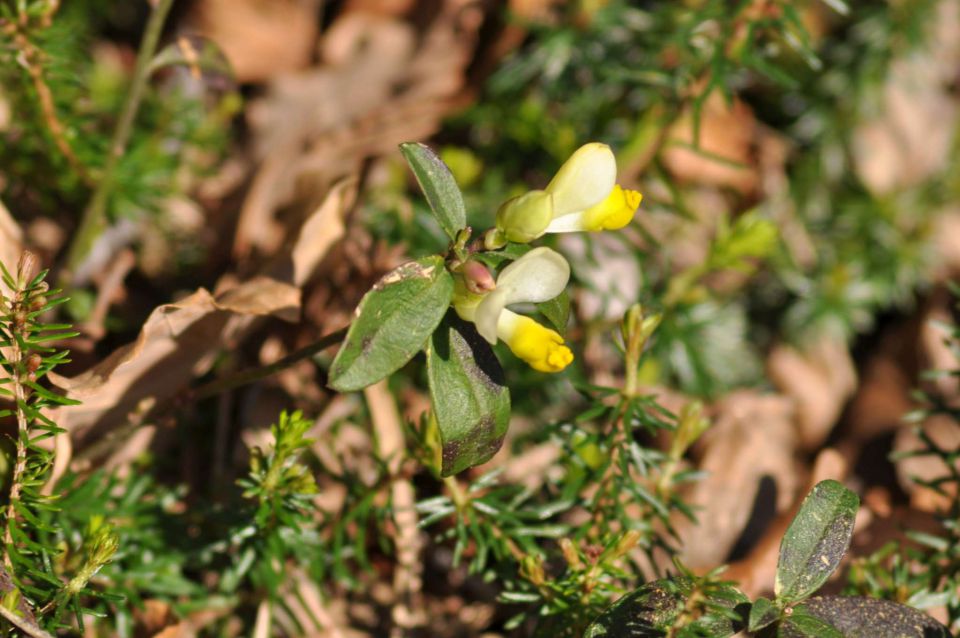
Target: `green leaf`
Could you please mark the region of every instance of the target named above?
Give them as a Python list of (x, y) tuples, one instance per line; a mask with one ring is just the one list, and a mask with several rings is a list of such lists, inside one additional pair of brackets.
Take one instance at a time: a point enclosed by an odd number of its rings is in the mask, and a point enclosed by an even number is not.
[[(690, 578), (676, 577), (652, 581), (618, 600), (589, 626), (584, 634), (584, 638), (652, 638), (666, 636), (666, 631), (674, 627), (675, 622), (684, 608), (686, 597), (692, 593), (695, 584)], [(685, 626), (695, 635), (723, 638), (733, 635), (743, 627), (729, 618), (711, 614)], [(731, 586), (723, 586), (721, 590), (710, 596), (707, 602), (711, 605), (732, 610), (748, 600), (739, 590)]]
[(855, 517), (859, 504), (859, 497), (836, 481), (827, 480), (818, 483), (804, 500), (798, 513), (790, 525), (781, 543), (775, 585), (776, 596), (781, 600), (789, 603), (804, 599), (817, 590), (835, 570), (848, 547), (851, 539)]
[(782, 621), (778, 627), (777, 638), (844, 638), (844, 635), (838, 629), (828, 622), (804, 612), (800, 607), (793, 610), (791, 615)]
[(510, 243), (498, 250), (480, 252), (473, 254), (472, 259), (479, 261), (491, 268), (498, 269), (504, 267), (508, 263), (517, 260), (533, 248), (528, 244)]
[(451, 172), (444, 162), (425, 144), (408, 142), (400, 145), (400, 149), (411, 168), (439, 224), (451, 240), (456, 240), (458, 232), (466, 226), (466, 212), (462, 195)]
[[(778, 635), (790, 638), (808, 636), (834, 638), (951, 638), (948, 629), (936, 620), (911, 607), (889, 601), (863, 597), (831, 596), (813, 597), (795, 608), (788, 622), (795, 625), (794, 620), (799, 618), (802, 625), (815, 628), (815, 622), (819, 622), (820, 633), (810, 630), (805, 633), (795, 633), (797, 629), (782, 627)], [(822, 630), (823, 625), (829, 627), (834, 633)]]
[(462, 321), (452, 313), (448, 313), (447, 318), (434, 333), (427, 350), (428, 377), (432, 403), (442, 443), (442, 475), (448, 476), (488, 460), (499, 450), (509, 424), (510, 412), (509, 389), (504, 385), (503, 372), (489, 344), (479, 336), (472, 324)]
[(770, 600), (760, 597), (753, 604), (750, 611), (748, 625), (748, 631), (755, 632), (768, 626), (777, 620), (780, 615), (780, 611)]
[(562, 336), (566, 336), (566, 328), (569, 320), (570, 312), (570, 297), (565, 289), (560, 295), (548, 301), (536, 304), (538, 311), (543, 314), (552, 325)]
[(380, 279), (362, 299), (357, 310), (357, 315), (331, 367), (329, 386), (341, 392), (359, 390), (384, 378), (401, 367), (419, 351), (442, 319), (452, 299), (454, 283), (451, 275), (445, 270), (442, 257), (435, 255), (401, 265)]

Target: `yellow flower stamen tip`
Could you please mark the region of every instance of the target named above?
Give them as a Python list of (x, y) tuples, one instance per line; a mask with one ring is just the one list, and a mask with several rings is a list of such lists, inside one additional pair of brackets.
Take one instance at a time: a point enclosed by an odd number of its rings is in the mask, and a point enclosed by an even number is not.
[(603, 201), (584, 211), (584, 229), (590, 231), (613, 230), (623, 228), (631, 221), (642, 199), (642, 195), (638, 191), (624, 189), (616, 184), (611, 192)]
[(563, 338), (556, 332), (541, 325), (528, 317), (517, 317), (514, 329), (506, 340), (508, 345), (515, 355), (523, 360), (536, 370), (543, 372), (559, 372), (569, 365), (573, 360), (573, 354), (570, 349), (565, 346)]

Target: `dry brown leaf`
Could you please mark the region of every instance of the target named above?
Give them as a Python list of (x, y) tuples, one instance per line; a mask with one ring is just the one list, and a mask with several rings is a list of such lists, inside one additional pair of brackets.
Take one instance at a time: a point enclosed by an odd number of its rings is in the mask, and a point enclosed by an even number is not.
[(693, 568), (708, 569), (724, 562), (748, 523), (762, 479), (767, 476), (776, 484), (776, 510), (781, 511), (791, 504), (799, 486), (794, 456), (797, 441), (794, 424), (794, 409), (791, 400), (773, 395), (762, 395), (752, 391), (739, 391), (728, 396), (717, 407), (718, 413), (714, 426), (703, 436), (702, 445), (706, 449), (698, 468), (708, 474), (687, 493), (687, 501), (697, 512), (699, 524), (691, 524), (685, 518), (677, 517), (682, 561)]
[[(931, 297), (931, 307), (925, 316), (920, 329), (920, 340), (924, 356), (924, 369), (946, 371), (960, 369), (960, 360), (951, 345), (951, 327), (955, 327), (950, 307), (956, 302), (953, 297), (947, 290), (939, 289)], [(938, 394), (948, 400), (956, 398), (960, 392), (960, 383), (955, 375), (942, 375), (928, 381)]]
[(902, 416), (914, 407), (910, 394), (914, 385), (910, 376), (895, 357), (885, 354), (878, 354), (868, 360), (862, 369), (862, 377), (860, 385), (848, 408), (846, 419), (850, 424), (849, 434), (859, 441), (867, 440), (881, 433), (899, 429), (903, 425)]
[(934, 226), (931, 232), (932, 240), (937, 260), (936, 269), (933, 279), (942, 280), (953, 278), (960, 272), (960, 206), (953, 205), (944, 210), (934, 218)]
[[(899, 458), (895, 463), (898, 480), (901, 486), (911, 497), (911, 506), (921, 511), (932, 512), (945, 510), (957, 495), (949, 491), (956, 488), (948, 483), (944, 485), (948, 495), (941, 494), (930, 488), (920, 485), (917, 480), (928, 481), (947, 476), (950, 470), (940, 457), (930, 455)], [(928, 419), (920, 426), (924, 433), (936, 444), (944, 449), (958, 449), (960, 445), (960, 423), (946, 416), (938, 415)], [(924, 449), (924, 445), (914, 428), (901, 428), (897, 433), (894, 443), (894, 451), (899, 454)], [(960, 470), (960, 459), (955, 462), (955, 469)]]
[(323, 55), (326, 65), (310, 71), (276, 78), (265, 97), (251, 104), (248, 113), (255, 140), (255, 154), (262, 161), (243, 206), (234, 244), (234, 255), (245, 256), (254, 249), (271, 254), (283, 240), (284, 228), (274, 217), (276, 209), (303, 197), (303, 191), (325, 192), (334, 180), (356, 172), (365, 158), (395, 151), (399, 142), (424, 139), (437, 129), (442, 118), (453, 108), (465, 82), (465, 71), (470, 61), (482, 19), (482, 10), (465, 0), (447, 0), (435, 14), (426, 32), (418, 35), (409, 24), (388, 17), (350, 13), (336, 21), (324, 38)]
[(78, 449), (98, 435), (102, 435), (125, 423), (143, 401), (149, 398), (161, 405), (172, 398), (195, 377), (208, 369), (216, 352), (235, 343), (249, 330), (257, 317), (274, 316), (296, 318), (299, 307), (299, 288), (261, 276), (214, 297), (203, 288), (183, 300), (158, 307), (146, 321), (136, 341), (115, 351), (92, 369), (72, 378), (51, 374), (51, 381), (71, 397), (84, 401), (81, 405), (61, 408), (57, 421), (69, 430)]
[(767, 361), (768, 374), (773, 383), (786, 395), (795, 401), (800, 445), (804, 450), (812, 450), (821, 445), (838, 420), (848, 399), (852, 396), (857, 386), (857, 377), (855, 368), (844, 340), (824, 337), (802, 352), (792, 346), (780, 345), (774, 348)]
[(0, 262), (12, 273), (18, 262), (23, 248), (22, 244), (23, 236), (21, 229), (2, 202), (0, 200)]
[(910, 54), (893, 61), (880, 97), (879, 113), (858, 127), (853, 135), (853, 154), (855, 170), (868, 188), (875, 194), (880, 195), (919, 184), (946, 168), (955, 135), (960, 106), (950, 90), (960, 66), (960, 8), (955, 0), (943, 0), (937, 6), (938, 19), (930, 21), (924, 47), (910, 49)]
[(197, 31), (217, 43), (223, 50), (239, 82), (260, 82), (281, 73), (305, 67), (309, 63), (317, 45), (320, 0), (203, 0), (195, 4), (190, 20)]
[(309, 281), (331, 248), (345, 233), (344, 215), (352, 208), (356, 200), (358, 189), (358, 178), (352, 177), (339, 182), (332, 188), (322, 203), (303, 225), (292, 251), (293, 273), (293, 283), (301, 287)]
[(693, 109), (689, 107), (671, 128), (662, 156), (667, 169), (679, 180), (690, 182), (731, 188), (745, 194), (751, 193), (758, 187), (759, 179), (753, 148), (758, 133), (754, 116), (749, 106), (736, 98), (730, 107), (717, 91), (705, 100), (700, 114), (699, 127), (699, 139), (695, 138)]

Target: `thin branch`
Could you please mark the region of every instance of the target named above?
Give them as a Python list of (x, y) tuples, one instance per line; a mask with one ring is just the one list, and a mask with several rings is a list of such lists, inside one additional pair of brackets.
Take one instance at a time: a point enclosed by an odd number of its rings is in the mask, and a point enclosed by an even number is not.
[(84, 182), (91, 183), (92, 179), (89, 171), (77, 157), (67, 137), (66, 128), (58, 116), (53, 94), (45, 79), (41, 60), (43, 52), (31, 42), (24, 32), (17, 28), (16, 24), (9, 22), (3, 25), (3, 29), (12, 39), (19, 52), (17, 60), (27, 73), (36, 92), (44, 122), (55, 145), (71, 167)]
[(229, 377), (212, 381), (188, 392), (186, 399), (194, 401), (218, 395), (222, 392), (246, 385), (275, 374), (342, 341), (347, 332), (347, 327), (323, 337), (316, 342), (292, 353), (271, 364), (243, 371)]
[(106, 225), (107, 204), (116, 182), (116, 172), (119, 162), (125, 151), (133, 129), (133, 125), (149, 79), (151, 63), (155, 53), (166, 17), (174, 0), (157, 0), (152, 2), (153, 8), (138, 53), (131, 86), (113, 136), (100, 181), (84, 213), (69, 250), (66, 263), (67, 277), (79, 266)]
[(13, 292), (10, 302), (9, 324), (11, 377), (17, 416), (18, 432), (16, 444), (16, 459), (12, 475), (8, 501), (4, 521), (4, 542), (3, 557), (6, 568), (12, 572), (13, 567), (9, 549), (13, 546), (12, 529), (17, 517), (16, 507), (19, 502), (23, 486), (23, 479), (27, 465), (27, 448), (29, 444), (29, 420), (25, 410), (28, 393), (25, 387), (23, 378), (26, 367), (26, 354), (20, 344), (29, 335), (25, 334), (25, 322), (18, 318), (25, 316), (22, 306), (25, 301), (24, 285), (25, 281), (24, 272), (29, 261), (25, 254), (17, 273), (16, 281), (18, 289)]

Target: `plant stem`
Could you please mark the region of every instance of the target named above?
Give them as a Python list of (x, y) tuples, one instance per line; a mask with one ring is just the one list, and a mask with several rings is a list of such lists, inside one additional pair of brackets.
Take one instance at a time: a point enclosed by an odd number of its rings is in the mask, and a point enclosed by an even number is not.
[(293, 365), (301, 360), (314, 355), (343, 340), (347, 332), (347, 327), (336, 332), (326, 335), (314, 343), (288, 355), (271, 364), (243, 371), (229, 377), (212, 381), (197, 388), (189, 393), (189, 399), (198, 400), (211, 397), (231, 389), (245, 385), (270, 376)]
[(29, 442), (29, 430), (31, 421), (26, 412), (26, 403), (29, 397), (29, 392), (24, 383), (25, 373), (28, 379), (27, 362), (28, 353), (24, 347), (30, 336), (30, 329), (26, 314), (30, 304), (28, 288), (31, 276), (36, 272), (36, 257), (26, 251), (20, 258), (15, 277), (15, 287), (9, 299), (9, 355), (11, 379), (15, 403), (18, 428), (16, 447), (16, 458), (11, 478), (9, 497), (4, 520), (4, 537), (3, 558), (6, 568), (13, 574), (13, 567), (9, 549), (13, 546), (12, 528), (16, 523), (17, 512), (16, 507), (20, 501), (24, 477), (27, 467), (27, 457)]
[(70, 276), (88, 254), (94, 243), (106, 225), (107, 204), (116, 182), (116, 169), (129, 141), (136, 115), (145, 92), (152, 62), (167, 14), (174, 0), (151, 0), (153, 7), (138, 53), (131, 86), (115, 130), (100, 180), (86, 208), (67, 255), (66, 276)]
[(27, 460), (27, 447), (29, 440), (29, 424), (24, 408), (27, 396), (22, 380), (24, 365), (24, 353), (19, 344), (18, 328), (11, 322), (12, 334), (11, 358), (13, 373), (12, 383), (15, 401), (18, 427), (18, 433), (16, 445), (16, 459), (11, 479), (9, 498), (4, 521), (5, 526), (4, 539), (4, 563), (8, 569), (12, 571), (13, 567), (9, 552), (9, 548), (13, 546), (12, 527), (16, 521), (16, 506), (19, 501), (22, 488), (23, 476), (26, 470)]

